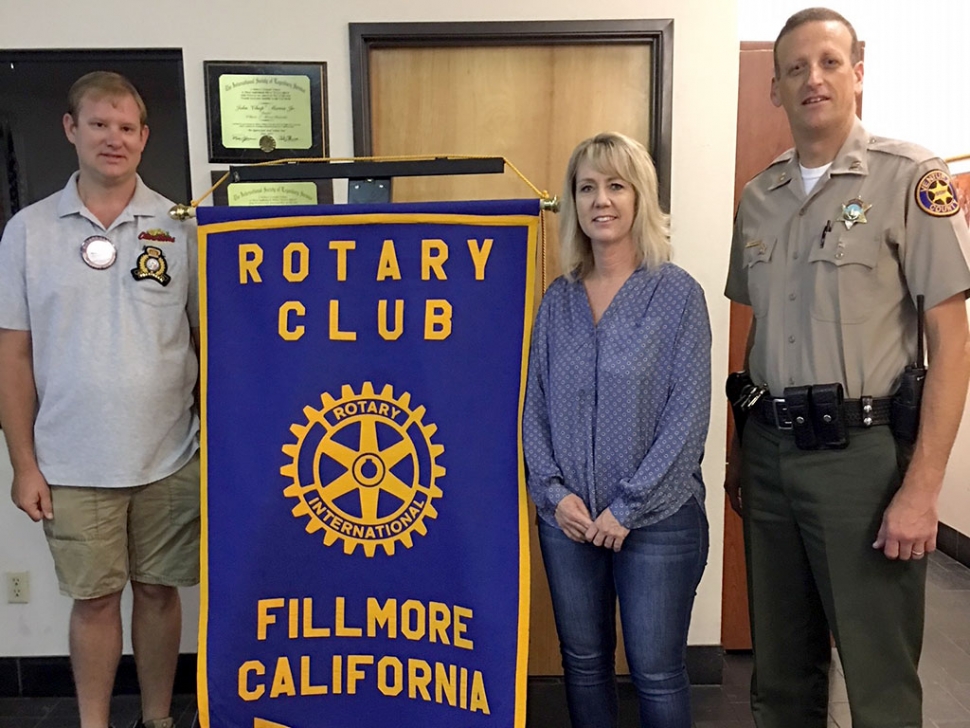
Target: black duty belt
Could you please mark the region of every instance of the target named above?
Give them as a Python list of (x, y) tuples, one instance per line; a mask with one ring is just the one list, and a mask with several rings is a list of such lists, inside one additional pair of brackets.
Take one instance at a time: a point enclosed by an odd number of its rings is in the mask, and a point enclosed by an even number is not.
[[(879, 398), (864, 397), (860, 399), (848, 399), (844, 401), (845, 425), (851, 427), (868, 427), (890, 424), (892, 397)], [(771, 398), (766, 396), (758, 400), (750, 410), (757, 420), (779, 430), (793, 430), (793, 424), (785, 398)]]

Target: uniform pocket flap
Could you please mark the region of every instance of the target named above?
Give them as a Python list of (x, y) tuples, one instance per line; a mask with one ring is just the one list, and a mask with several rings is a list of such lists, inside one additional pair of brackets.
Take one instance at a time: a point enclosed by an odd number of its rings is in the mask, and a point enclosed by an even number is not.
[(770, 262), (777, 239), (756, 239), (746, 243), (744, 251), (744, 262), (746, 267), (750, 267), (758, 263)]
[(814, 247), (809, 256), (809, 262), (825, 261), (838, 266), (854, 264), (862, 265), (873, 270), (877, 266), (882, 243), (880, 239), (868, 237), (862, 238), (856, 236), (843, 234), (835, 241), (828, 241), (824, 247)]

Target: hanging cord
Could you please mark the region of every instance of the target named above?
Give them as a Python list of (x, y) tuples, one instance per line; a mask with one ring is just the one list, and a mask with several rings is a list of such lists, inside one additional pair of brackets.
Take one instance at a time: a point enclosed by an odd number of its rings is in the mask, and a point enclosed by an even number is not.
[(547, 245), (546, 218), (547, 210), (543, 209), (540, 212), (540, 275), (542, 292), (544, 293), (547, 287)]

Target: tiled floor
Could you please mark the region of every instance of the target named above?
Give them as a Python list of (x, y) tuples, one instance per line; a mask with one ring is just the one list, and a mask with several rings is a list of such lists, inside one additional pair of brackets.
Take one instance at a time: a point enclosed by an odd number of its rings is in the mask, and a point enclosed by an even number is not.
[[(923, 658), (920, 671), (924, 688), (924, 728), (970, 728), (970, 570), (941, 553), (930, 557), (927, 597), (927, 623)], [(723, 683), (719, 686), (694, 687), (692, 691), (695, 728), (754, 728), (747, 703), (751, 661), (748, 655), (727, 655), (724, 659)], [(76, 728), (78, 723), (73, 699), (0, 699), (0, 728)], [(535, 681), (530, 685), (528, 728), (568, 728), (561, 684), (557, 681)], [(829, 727), (851, 728), (845, 686), (836, 660), (833, 667)], [(113, 718), (118, 728), (127, 728), (138, 715), (138, 696), (119, 696), (113, 700)], [(177, 696), (172, 715), (177, 718), (176, 728), (192, 728), (195, 716), (195, 696)], [(630, 728), (637, 726), (636, 703), (631, 684), (621, 684), (621, 727)]]
[[(942, 554), (936, 553), (930, 556), (927, 592), (927, 616), (923, 654), (920, 670), (924, 692), (924, 728), (970, 728), (970, 569)], [(754, 726), (747, 704), (750, 664), (749, 656), (729, 655), (725, 658), (723, 685), (716, 687), (695, 687), (693, 691), (695, 724), (697, 728), (749, 728)], [(851, 728), (844, 678), (836, 656), (831, 674), (829, 727)], [(627, 725), (636, 726), (635, 720)]]

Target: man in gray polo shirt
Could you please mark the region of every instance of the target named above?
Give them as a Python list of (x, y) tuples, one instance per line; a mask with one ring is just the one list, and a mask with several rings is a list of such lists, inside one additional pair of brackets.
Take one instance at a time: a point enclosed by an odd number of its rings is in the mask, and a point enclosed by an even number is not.
[[(855, 32), (842, 15), (817, 7), (792, 15), (776, 40), (772, 100), (786, 112), (796, 145), (747, 185), (737, 213), (726, 294), (755, 310), (747, 362), (752, 379), (769, 390), (751, 410), (743, 437), (743, 453), (733, 452), (726, 485), (733, 506), (743, 515), (755, 661), (751, 708), (758, 728), (826, 728), (831, 632), (845, 672), (853, 728), (915, 728), (922, 725), (921, 688), (917, 671), (923, 632), (926, 555), (936, 547), (938, 494), (964, 406), (970, 372), (966, 295), (970, 285), (970, 237), (942, 160), (918, 146), (869, 135), (855, 115), (864, 73)], [(923, 296), (930, 361), (915, 444), (900, 436), (905, 418), (893, 420), (891, 399), (917, 353), (917, 298)], [(844, 418), (838, 415), (838, 386), (844, 391)]]
[(170, 706), (181, 631), (179, 588), (199, 582), (199, 507), (198, 422), (192, 402), (198, 369), (195, 347), (198, 319), (195, 226), (172, 221), (166, 213), (173, 204), (144, 185), (136, 171), (149, 134), (143, 100), (128, 80), (114, 73), (96, 72), (80, 78), (69, 92), (69, 110), (62, 120), (66, 136), (76, 149), (79, 168), (62, 191), (23, 210), (9, 221), (0, 240), (0, 416), (14, 473), (11, 497), (19, 508), (44, 525), (61, 591), (74, 600), (70, 620), (70, 650), (82, 728), (108, 728), (111, 690), (122, 648), (121, 591), (130, 579), (133, 592), (132, 639), (141, 692), (143, 724), (149, 728), (171, 728)]

